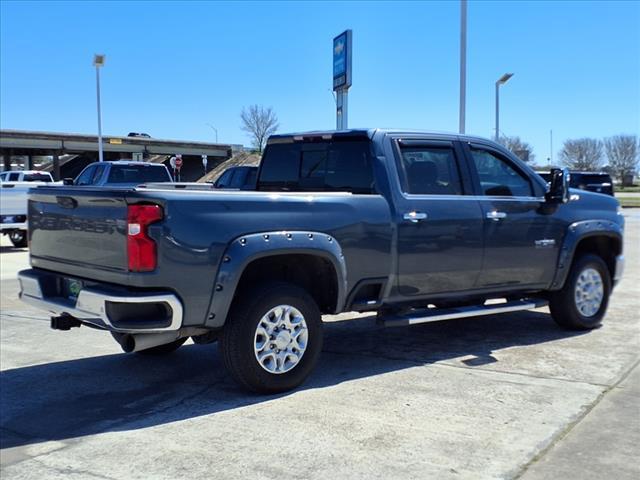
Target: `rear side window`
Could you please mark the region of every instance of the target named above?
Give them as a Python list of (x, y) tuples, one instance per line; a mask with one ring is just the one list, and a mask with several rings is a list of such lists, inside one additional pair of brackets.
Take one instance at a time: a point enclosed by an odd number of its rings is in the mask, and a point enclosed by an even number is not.
[(410, 194), (433, 195), (462, 195), (462, 189), (460, 176), (454, 151), (452, 147), (419, 146), (401, 147), (401, 158), (406, 180), (405, 185), (405, 192)]
[(248, 189), (252, 189), (255, 188), (256, 183), (257, 179), (257, 168), (253, 168), (249, 169), (245, 182), (244, 187)]
[(75, 181), (76, 185), (91, 185), (92, 179), (95, 172), (96, 166), (92, 165), (83, 170), (82, 172)]
[(335, 141), (334, 142), (273, 144), (268, 146), (265, 152), (258, 182), (258, 189), (272, 191), (344, 191), (361, 194), (369, 194), (374, 192), (374, 185), (369, 141)]
[(221, 175), (215, 183), (216, 188), (224, 188), (228, 186), (230, 184), (232, 176), (233, 176), (234, 170), (227, 170)]
[(245, 182), (246, 174), (246, 169), (242, 168), (238, 168), (235, 172), (232, 180), (231, 181), (229, 186), (234, 189), (239, 189), (243, 187)]
[(18, 173), (10, 173), (8, 177), (8, 181), (18, 181), (20, 177), (20, 174)]
[(164, 167), (145, 165), (112, 165), (107, 182), (108, 183), (116, 184), (121, 183), (140, 183), (161, 182), (165, 182), (169, 181), (169, 178)]

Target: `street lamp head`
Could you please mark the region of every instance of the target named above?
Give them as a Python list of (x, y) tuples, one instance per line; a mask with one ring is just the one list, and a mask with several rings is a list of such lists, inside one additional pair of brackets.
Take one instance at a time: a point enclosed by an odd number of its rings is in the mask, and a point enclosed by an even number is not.
[(496, 83), (500, 85), (502, 85), (506, 83), (514, 74), (512, 73), (506, 73), (500, 77)]
[(95, 54), (94, 56), (93, 65), (98, 68), (104, 66), (106, 55), (102, 54)]

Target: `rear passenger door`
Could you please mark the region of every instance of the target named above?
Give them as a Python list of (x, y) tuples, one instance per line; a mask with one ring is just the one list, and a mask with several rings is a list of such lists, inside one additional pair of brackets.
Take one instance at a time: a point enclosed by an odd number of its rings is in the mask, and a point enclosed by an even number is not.
[(489, 145), (469, 143), (466, 148), (484, 218), (484, 233), (485, 253), (482, 272), (477, 285), (487, 288), (495, 287), (519, 289), (524, 286), (544, 285), (550, 282), (554, 273), (562, 236), (563, 228), (559, 221), (544, 208), (545, 199), (539, 186), (534, 185), (531, 177), (516, 161)]
[(483, 250), (483, 220), (479, 202), (472, 194), (468, 171), (462, 161), (463, 154), (456, 142), (401, 138), (395, 141), (397, 164), (400, 182), (400, 196), (396, 199), (398, 231), (398, 294), (407, 297), (426, 297), (434, 294), (468, 290), (474, 288), (481, 269)]

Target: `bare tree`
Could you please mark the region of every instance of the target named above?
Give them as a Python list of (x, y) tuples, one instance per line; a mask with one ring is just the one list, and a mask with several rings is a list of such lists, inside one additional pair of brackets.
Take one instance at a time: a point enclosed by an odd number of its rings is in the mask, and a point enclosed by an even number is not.
[(608, 160), (611, 173), (620, 180), (624, 186), (630, 177), (632, 179), (637, 170), (640, 157), (640, 141), (636, 135), (617, 135), (604, 139), (604, 146)]
[(560, 153), (560, 158), (564, 165), (574, 170), (591, 171), (597, 170), (601, 168), (603, 157), (603, 145), (600, 140), (591, 138), (582, 138), (578, 139), (570, 139), (566, 140)]
[(500, 136), (499, 143), (512, 152), (522, 160), (526, 162), (533, 162), (535, 158), (532, 147), (528, 143), (521, 140), (520, 137), (514, 136)]
[(251, 136), (254, 147), (261, 153), (269, 136), (276, 132), (279, 126), (277, 116), (271, 107), (266, 108), (258, 105), (250, 105), (247, 109), (243, 108), (241, 115), (242, 124), (241, 128)]

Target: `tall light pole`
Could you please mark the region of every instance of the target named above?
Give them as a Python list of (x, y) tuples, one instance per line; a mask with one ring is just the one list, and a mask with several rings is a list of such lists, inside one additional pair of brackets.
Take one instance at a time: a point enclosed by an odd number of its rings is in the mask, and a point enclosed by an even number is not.
[(218, 131), (214, 126), (209, 123), (206, 123), (206, 125), (210, 127), (215, 133), (215, 140), (217, 144), (218, 142)]
[(100, 88), (100, 76), (99, 74), (100, 68), (104, 66), (106, 56), (103, 54), (95, 54), (94, 57), (93, 64), (96, 68), (96, 81), (97, 103), (98, 129), (98, 143), (99, 161), (102, 162), (103, 160), (103, 144), (102, 140), (101, 119), (101, 111)]
[(465, 132), (466, 108), (466, 54), (467, 32), (467, 0), (461, 0), (460, 5), (461, 10), (460, 17), (460, 94), (459, 117), (459, 133), (464, 134)]
[(500, 133), (499, 126), (499, 87), (507, 82), (514, 74), (512, 73), (506, 73), (500, 77), (496, 82), (495, 87), (496, 92), (495, 93), (495, 141), (498, 142), (499, 140), (499, 131)]

